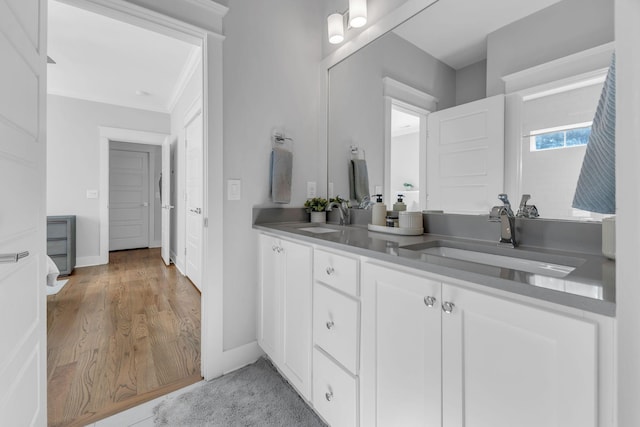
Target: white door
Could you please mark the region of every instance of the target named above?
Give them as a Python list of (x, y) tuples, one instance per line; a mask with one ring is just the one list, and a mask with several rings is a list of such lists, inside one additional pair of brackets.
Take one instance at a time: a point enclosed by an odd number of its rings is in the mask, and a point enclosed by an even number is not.
[(435, 281), (377, 266), (364, 263), (362, 290), (362, 347), (361, 390), (362, 398), (361, 425), (372, 426), (441, 426), (441, 334), (440, 283)]
[(46, 258), (45, 246), (46, 236), (45, 134), (46, 126), (46, 1), (30, 0), (0, 0), (0, 92), (0, 198), (3, 202), (0, 210), (0, 325), (0, 424), (10, 426), (45, 426), (47, 422), (46, 411), (46, 298), (45, 294)]
[(160, 188), (161, 194), (162, 219), (161, 236), (161, 257), (166, 265), (170, 265), (171, 225), (171, 211), (174, 207), (171, 203), (171, 140), (167, 137), (162, 146), (162, 167)]
[(202, 261), (203, 218), (203, 124), (200, 110), (185, 128), (186, 176), (185, 190), (186, 201), (186, 274), (196, 287), (201, 291)]
[(281, 245), (283, 249), (281, 255), (284, 259), (284, 274), (281, 297), (283, 322), (282, 363), (281, 369), (297, 390), (307, 399), (311, 399), (311, 391), (312, 309), (312, 251), (311, 247), (283, 240)]
[(149, 247), (149, 153), (115, 149), (111, 148), (110, 151), (109, 170), (109, 251)]
[(504, 191), (504, 94), (428, 114), (427, 167), (427, 209), (456, 213), (479, 214), (488, 214), (492, 206), (497, 204), (497, 195)]
[(258, 343), (262, 349), (275, 363), (279, 363), (281, 355), (279, 350), (280, 346), (280, 297), (281, 293), (280, 288), (283, 272), (283, 267), (284, 257), (282, 254), (283, 248), (281, 247), (280, 240), (264, 235), (260, 235), (260, 278), (259, 301), (259, 320)]
[(443, 303), (453, 303), (449, 313), (442, 314), (443, 410), (443, 427), (449, 427), (595, 427), (598, 421), (597, 370), (597, 325), (589, 320), (576, 318), (445, 284), (442, 291)]

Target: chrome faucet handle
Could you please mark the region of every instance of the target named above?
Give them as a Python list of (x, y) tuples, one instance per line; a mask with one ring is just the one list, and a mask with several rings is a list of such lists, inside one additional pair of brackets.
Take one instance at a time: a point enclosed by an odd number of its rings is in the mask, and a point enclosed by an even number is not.
[(506, 193), (502, 193), (498, 195), (498, 199), (503, 202), (507, 215), (512, 216), (514, 216), (508, 196)]
[(516, 215), (518, 217), (531, 218), (535, 218), (539, 217), (539, 213), (535, 205), (527, 205), (527, 201), (531, 199), (531, 194), (523, 194), (518, 211)]

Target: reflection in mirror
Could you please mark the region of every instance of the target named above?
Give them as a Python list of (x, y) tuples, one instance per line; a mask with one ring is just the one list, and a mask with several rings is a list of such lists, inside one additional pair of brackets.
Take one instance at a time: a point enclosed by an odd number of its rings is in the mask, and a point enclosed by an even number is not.
[[(393, 204), (397, 193), (401, 192), (410, 198), (402, 174), (410, 174), (415, 181), (415, 145), (411, 145), (412, 154), (400, 152), (394, 142), (392, 105), (417, 106), (404, 99), (395, 105), (383, 82), (389, 78), (406, 88), (405, 93), (416, 93), (432, 97), (432, 106), (417, 105), (426, 113), (441, 111), (499, 94), (505, 94), (503, 157), (504, 180), (488, 191), (480, 210), (476, 199), (473, 209), (462, 206), (430, 207), (426, 189), (433, 187), (434, 183), (427, 184), (427, 149), (418, 151), (418, 184), (411, 182), (417, 198), (406, 204), (410, 209), (443, 208), (447, 211), (482, 213), (486, 206), (496, 205), (498, 193), (507, 191), (512, 200), (519, 200), (523, 193), (532, 193), (531, 203), (538, 207), (543, 218), (598, 219), (598, 216), (571, 209), (571, 201), (585, 148), (583, 144), (597, 104), (602, 82), (596, 74), (606, 74), (614, 39), (613, 0), (544, 0), (533, 2), (526, 0), (441, 0), (390, 32), (375, 40), (329, 70), (327, 161), (328, 188), (333, 188), (331, 196), (348, 194), (348, 164), (351, 146), (359, 146), (365, 152), (371, 193), (384, 192), (387, 205)], [(434, 134), (425, 128), (424, 140), (419, 136), (419, 145), (433, 144), (426, 134)], [(555, 70), (538, 69), (543, 64), (554, 64)], [(586, 52), (580, 60), (566, 60), (581, 52)], [(609, 48), (597, 50), (608, 43)]]
[(389, 199), (386, 205), (391, 206), (398, 199), (403, 197), (408, 211), (420, 210), (420, 188), (419, 184), (420, 176), (419, 170), (420, 148), (420, 127), (421, 119), (420, 115), (397, 105), (392, 105), (391, 116), (391, 134), (389, 152), (389, 176), (390, 186), (385, 190)]

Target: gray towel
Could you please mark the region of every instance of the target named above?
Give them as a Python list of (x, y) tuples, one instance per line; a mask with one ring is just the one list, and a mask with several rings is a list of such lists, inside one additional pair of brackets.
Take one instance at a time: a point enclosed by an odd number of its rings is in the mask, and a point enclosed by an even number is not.
[(359, 202), (370, 196), (369, 187), (368, 171), (367, 168), (366, 160), (362, 159), (356, 159), (349, 162), (349, 173), (350, 195), (350, 199)]
[(584, 210), (606, 214), (615, 214), (615, 129), (616, 119), (615, 96), (615, 54), (614, 54), (604, 85), (594, 118), (573, 202), (573, 207)]
[(278, 148), (273, 148), (271, 155), (270, 170), (270, 184), (272, 201), (275, 203), (290, 203), (291, 197), (292, 170), (293, 156), (290, 151)]

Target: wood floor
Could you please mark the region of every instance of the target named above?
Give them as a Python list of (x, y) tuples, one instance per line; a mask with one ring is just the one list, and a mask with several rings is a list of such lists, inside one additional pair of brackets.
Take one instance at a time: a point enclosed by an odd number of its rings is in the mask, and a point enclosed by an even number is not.
[(166, 267), (160, 257), (159, 248), (112, 252), (109, 265), (76, 269), (65, 287), (56, 295), (48, 297), (48, 426), (82, 426), (175, 390), (200, 380), (200, 295), (196, 288), (172, 266)]

